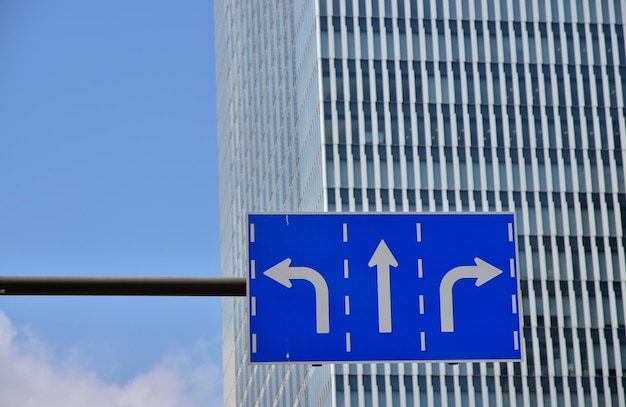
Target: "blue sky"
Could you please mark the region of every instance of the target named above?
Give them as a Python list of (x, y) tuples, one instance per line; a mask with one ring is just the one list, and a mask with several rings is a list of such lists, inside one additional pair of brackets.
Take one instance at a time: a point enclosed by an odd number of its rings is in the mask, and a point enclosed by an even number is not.
[[(212, 5), (211, 1), (103, 0), (0, 0), (0, 274), (5, 275), (87, 275), (219, 276), (216, 141)], [(220, 300), (216, 298), (31, 297), (0, 297), (0, 365), (14, 367), (0, 371), (0, 400), (21, 400), (21, 405), (42, 405), (38, 395), (49, 405), (72, 407), (69, 394), (85, 394), (93, 407), (95, 395), (108, 394), (102, 405), (148, 405), (150, 397), (159, 395), (157, 405), (207, 405), (221, 399), (221, 355)], [(19, 398), (27, 394), (34, 401), (30, 404)], [(83, 388), (74, 383), (90, 378)]]

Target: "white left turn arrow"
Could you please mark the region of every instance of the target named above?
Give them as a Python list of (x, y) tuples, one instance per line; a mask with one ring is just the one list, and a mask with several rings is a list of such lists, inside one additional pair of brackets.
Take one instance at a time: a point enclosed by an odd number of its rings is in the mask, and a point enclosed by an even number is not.
[(440, 304), (441, 332), (454, 332), (453, 304), (452, 289), (455, 283), (461, 279), (472, 278), (476, 278), (475, 286), (479, 287), (503, 273), (503, 271), (477, 257), (474, 259), (476, 266), (461, 266), (453, 268), (445, 274), (440, 285)]
[(319, 272), (311, 268), (305, 267), (294, 267), (290, 266), (292, 260), (287, 258), (267, 270), (263, 274), (288, 288), (292, 288), (292, 279), (299, 279), (309, 281), (314, 287), (315, 292), (316, 328), (316, 333), (329, 333), (329, 303), (328, 286), (325, 280)]
[(378, 308), (379, 332), (384, 333), (392, 332), (391, 315), (391, 301), (390, 278), (390, 266), (397, 267), (398, 263), (384, 240), (381, 240), (370, 260), (368, 264), (369, 267), (377, 267)]

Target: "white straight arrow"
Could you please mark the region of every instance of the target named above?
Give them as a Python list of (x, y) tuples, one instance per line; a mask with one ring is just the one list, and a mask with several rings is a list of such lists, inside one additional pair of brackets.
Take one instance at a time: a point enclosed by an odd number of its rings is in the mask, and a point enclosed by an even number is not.
[(461, 266), (453, 268), (445, 274), (440, 285), (440, 303), (441, 325), (441, 332), (454, 332), (453, 304), (452, 291), (454, 285), (458, 280), (468, 278), (476, 278), (476, 287), (479, 287), (501, 274), (503, 271), (477, 257), (474, 259), (476, 266)]
[(300, 279), (308, 281), (313, 285), (315, 290), (316, 328), (316, 333), (329, 333), (329, 303), (328, 286), (325, 280), (319, 272), (311, 268), (305, 267), (294, 267), (290, 266), (292, 260), (287, 258), (265, 271), (263, 274), (288, 288), (292, 288), (292, 279)]
[(368, 264), (369, 267), (377, 266), (378, 310), (379, 332), (384, 333), (392, 332), (391, 315), (391, 298), (390, 275), (390, 266), (397, 267), (398, 263), (388, 247), (384, 240), (381, 240), (370, 260)]

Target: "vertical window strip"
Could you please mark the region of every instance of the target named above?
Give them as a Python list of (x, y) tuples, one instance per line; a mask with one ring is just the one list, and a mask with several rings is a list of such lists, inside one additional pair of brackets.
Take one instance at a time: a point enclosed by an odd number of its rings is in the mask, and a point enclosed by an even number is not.
[[(392, 146), (397, 153), (397, 158), (392, 155), (392, 159), (394, 168), (394, 190), (398, 191), (402, 194), (401, 211), (408, 211), (409, 205), (407, 193), (410, 193), (407, 179), (408, 175), (408, 169), (406, 153), (407, 153), (405, 139), (403, 135), (405, 131), (405, 127), (410, 127), (410, 122), (405, 124), (404, 120), (405, 116), (399, 112), (398, 117), (398, 130), (401, 136), (400, 139), (399, 146)], [(399, 174), (396, 171), (399, 166)], [(400, 203), (396, 201), (396, 205), (400, 205)], [(401, 106), (399, 103), (397, 107)], [(400, 179), (398, 179), (398, 174)]]
[[(495, 404), (498, 405), (505, 405), (503, 402), (503, 393), (507, 393), (509, 392), (508, 388), (506, 392), (504, 390), (503, 381), (506, 386), (507, 382), (507, 378), (502, 373), (502, 368), (506, 365), (494, 363), (493, 368), (494, 366), (494, 372), (489, 376), (492, 376), (494, 380), (495, 384)], [(492, 393), (490, 397), (494, 397)], [(486, 387), (489, 388), (489, 386)]]
[[(565, 138), (569, 139), (570, 137), (568, 130), (567, 122), (565, 122), (565, 127), (562, 126), (564, 117), (563, 119), (560, 114), (561, 111), (566, 111), (566, 108), (561, 107), (557, 108), (555, 105), (554, 114), (554, 127), (556, 143), (552, 147), (557, 150), (561, 150), (565, 148), (565, 145), (569, 145), (568, 141), (563, 142)], [(552, 94), (556, 95), (555, 89), (553, 86), (552, 90)], [(561, 176), (561, 182), (564, 181)], [(567, 116), (566, 120), (570, 120)], [(559, 173), (562, 174), (562, 172)]]
[[(576, 329), (572, 329), (572, 342), (574, 350), (574, 371), (583, 373), (583, 361), (581, 355), (581, 342), (579, 334), (583, 330)], [(584, 392), (582, 386), (581, 380), (580, 379), (576, 381), (575, 391), (575, 395), (578, 400), (584, 400)], [(588, 371), (585, 372), (588, 374)]]
[(432, 377), (439, 372), (434, 372), (434, 364), (428, 364), (426, 368), (426, 392), (428, 403), (428, 405), (434, 405), (435, 395), (433, 381), (437, 379)]
[(448, 199), (447, 192), (455, 186), (448, 182), (448, 177), (454, 174), (448, 174), (448, 164), (449, 160), (445, 153), (444, 154), (444, 149), (452, 150), (452, 147), (443, 147), (447, 144), (441, 144), (437, 149), (439, 168), (440, 178), (441, 178), (439, 195), (441, 195), (440, 202), (441, 208), (438, 209), (446, 212), (450, 211), (450, 204)]
[(459, 191), (460, 189), (459, 197), (458, 208), (465, 210), (470, 210), (471, 200), (469, 195), (471, 175), (471, 159), (469, 153), (469, 147), (459, 147), (455, 160), (457, 162), (459, 179)]
[[(599, 108), (596, 100), (595, 107), (591, 108), (592, 113), (589, 136), (591, 138), (593, 138), (594, 142), (595, 150), (599, 152), (602, 148), (606, 148), (606, 142), (603, 142), (603, 137), (606, 137), (606, 131), (609, 130), (605, 127), (601, 129), (600, 124), (599, 116), (603, 114), (603, 109)], [(591, 80), (590, 86), (593, 97), (596, 98), (597, 96), (596, 86), (603, 86), (602, 81), (598, 81), (598, 82)], [(598, 164), (601, 161), (597, 161)], [(595, 167), (597, 168), (597, 163)]]
[(476, 405), (476, 391), (474, 387), (474, 382), (473, 377), (479, 372), (474, 372), (474, 370), (479, 370), (474, 367), (478, 365), (474, 363), (468, 364), (467, 373), (467, 394), (469, 398), (469, 405)]
[(355, 211), (355, 202), (354, 195), (356, 192), (354, 180), (355, 180), (355, 173), (354, 168), (355, 160), (353, 156), (351, 148), (352, 144), (346, 144), (344, 147), (346, 151), (347, 171), (347, 185), (342, 185), (342, 187), (348, 189), (348, 200), (349, 198), (348, 207), (348, 211)]
[(539, 182), (537, 190), (544, 194), (548, 191), (552, 191), (555, 189), (552, 187), (551, 166), (551, 159), (550, 150), (547, 148), (536, 149), (536, 155), (538, 159), (538, 163), (537, 177), (539, 178)]
[[(460, 182), (461, 172), (458, 156), (459, 147), (448, 147), (451, 152), (451, 157), (446, 157), (447, 177), (452, 177), (453, 181), (453, 185), (452, 188), (454, 193), (453, 197), (448, 198), (450, 209), (454, 211), (460, 211), (463, 207), (460, 194), (461, 186)], [(456, 134), (456, 120), (452, 120), (452, 128), (453, 134)]]
[[(544, 341), (546, 345), (545, 349), (546, 355), (546, 360), (542, 361), (547, 365), (547, 372), (544, 373), (542, 368), (542, 374), (547, 374), (548, 377), (547, 382), (547, 387), (543, 392), (549, 394), (551, 403), (557, 406), (557, 398), (560, 393), (557, 390), (555, 383), (555, 378), (557, 381), (560, 377), (556, 376), (556, 372), (555, 353), (558, 354), (558, 337), (554, 338), (551, 333), (551, 329), (547, 327), (542, 330), (545, 332), (545, 337)], [(542, 380), (542, 384), (543, 382), (545, 379)]]
[[(411, 124), (411, 134), (412, 136), (410, 142), (412, 146), (411, 150), (413, 166), (413, 175), (415, 192), (416, 196), (420, 188), (420, 175), (419, 171), (420, 163), (418, 160), (417, 151), (418, 132), (417, 119), (417, 114), (416, 109), (412, 106), (418, 106), (416, 102), (417, 98), (414, 81), (419, 77), (416, 72), (413, 71), (413, 64), (409, 65), (410, 91), (410, 95), (412, 108), (410, 110)], [(415, 210), (421, 211), (421, 204), (419, 200), (415, 198), (416, 204)]]
[[(505, 155), (504, 159), (506, 174), (500, 174), (501, 176), (505, 176), (507, 180), (507, 184), (509, 187), (509, 191), (514, 192), (508, 194), (509, 198), (508, 206), (509, 210), (513, 210), (517, 209), (516, 204), (513, 198), (513, 195), (517, 189), (518, 192), (518, 187), (514, 181), (513, 172), (519, 172), (519, 166), (514, 166), (511, 157), (511, 155), (507, 152)], [(510, 151), (510, 147), (506, 150)], [(506, 125), (508, 127), (508, 120)]]
[[(367, 187), (368, 191), (377, 187), (374, 163), (375, 160), (374, 153), (372, 130), (372, 111), (374, 110), (373, 103), (364, 103), (364, 109), (363, 114), (370, 117), (369, 122), (370, 128), (365, 130), (365, 139), (362, 147), (364, 154), (364, 170), (363, 175), (366, 180), (363, 187)], [(375, 201), (370, 202), (365, 204), (371, 209), (374, 209), (375, 205)], [(368, 137), (367, 133), (368, 129), (370, 132)]]
[[(426, 158), (420, 155), (420, 162), (426, 162), (426, 174), (421, 175), (426, 175), (426, 179), (428, 183), (428, 187), (423, 185), (420, 187), (421, 191), (428, 189), (426, 196), (429, 198), (424, 201), (424, 194), (420, 194), (422, 202), (421, 202), (423, 210), (430, 212), (430, 211), (434, 211), (434, 207), (433, 188), (434, 184), (433, 165), (433, 159), (430, 154), (426, 154)], [(425, 170), (423, 164), (420, 168), (421, 171)], [(427, 151), (429, 147), (425, 147), (424, 151)]]
[(475, 182), (475, 178), (479, 177), (479, 173), (478, 168), (476, 164), (477, 160), (475, 156), (472, 152), (478, 151), (469, 145), (465, 149), (465, 172), (467, 179), (467, 189), (469, 205), (469, 210), (473, 212), (480, 208), (474, 198), (473, 193), (478, 187)]
[[(485, 196), (488, 190), (487, 185), (487, 173), (485, 155), (485, 146), (483, 145), (477, 151), (478, 175), (479, 185), (475, 185), (476, 190), (475, 190), (477, 209), (478, 207), (479, 211), (485, 212), (489, 210), (488, 203), (486, 200)], [(478, 132), (484, 134), (484, 133), (480, 131)]]
[[(549, 384), (550, 401), (554, 402), (556, 405), (557, 398), (562, 395), (562, 391), (557, 390), (556, 382), (561, 379), (563, 374), (562, 365), (563, 361), (560, 357), (560, 346), (558, 332), (546, 326), (545, 331), (545, 338), (547, 358), (548, 376), (547, 380)], [(556, 335), (552, 335), (554, 331)]]
[[(333, 194), (335, 197), (335, 212), (341, 207), (341, 200), (339, 192), (339, 188), (341, 187), (341, 172), (339, 156), (336, 140), (332, 145), (328, 146), (327, 144), (327, 151), (330, 151), (331, 158), (327, 157), (327, 166), (332, 166), (333, 170), (333, 174), (328, 175), (333, 179), (329, 179), (329, 183), (332, 182), (332, 189), (329, 188), (329, 194)], [(335, 136), (336, 134), (337, 121), (335, 118), (333, 121), (333, 132)], [(336, 115), (336, 111), (332, 114)], [(333, 160), (330, 163), (329, 160)]]
[(500, 193), (507, 190), (506, 177), (506, 173), (500, 173), (500, 156), (498, 153), (498, 147), (496, 146), (491, 147), (492, 163), (491, 162), (492, 169), (491, 169), (493, 176), (493, 190), (495, 195), (496, 203), (496, 211), (502, 211), (503, 209), (508, 207), (508, 202), (502, 201)]
[(567, 138), (567, 142), (566, 142), (569, 147), (567, 152), (564, 152), (564, 154), (569, 153), (569, 148), (572, 148), (572, 146), (575, 146), (576, 133), (577, 129), (574, 126), (574, 116), (572, 113), (573, 108), (570, 106), (561, 107), (565, 113), (566, 117), (566, 123), (567, 127), (562, 130), (562, 134)]
[[(596, 366), (596, 375), (603, 378), (602, 382), (603, 384), (603, 403), (606, 405), (610, 405), (613, 401), (611, 391), (608, 384), (608, 380), (606, 380), (606, 372), (609, 365), (608, 354), (612, 346), (607, 341), (605, 334), (606, 330), (601, 328), (597, 329), (598, 341), (594, 346), (594, 355), (597, 355), (599, 350), (600, 356), (600, 366)], [(597, 295), (596, 300), (597, 302), (601, 302), (601, 296)], [(600, 303), (599, 313), (602, 309)]]

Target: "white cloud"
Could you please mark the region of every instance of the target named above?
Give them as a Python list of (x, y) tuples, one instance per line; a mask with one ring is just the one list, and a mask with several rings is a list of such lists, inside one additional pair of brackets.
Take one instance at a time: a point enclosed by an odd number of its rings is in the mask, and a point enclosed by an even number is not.
[(213, 406), (221, 405), (221, 369), (217, 365), (209, 363), (198, 364), (193, 354), (182, 353), (165, 357), (156, 367), (124, 384), (107, 383), (97, 376), (95, 372), (71, 366), (60, 366), (52, 362), (41, 345), (31, 339), (17, 341), (18, 331), (4, 313), (0, 311), (0, 407), (18, 406), (23, 407), (85, 407), (146, 407)]

